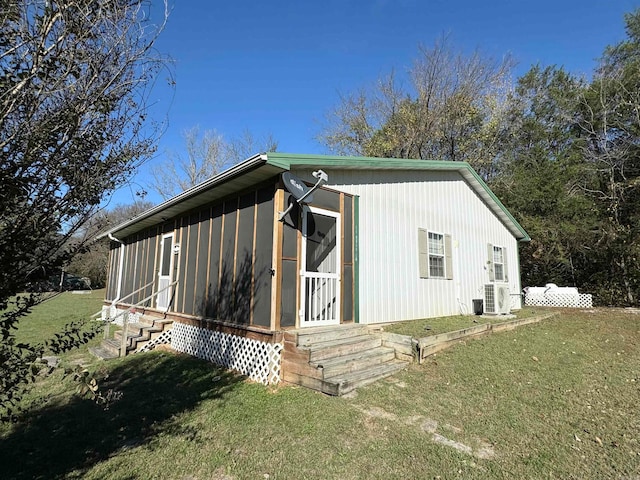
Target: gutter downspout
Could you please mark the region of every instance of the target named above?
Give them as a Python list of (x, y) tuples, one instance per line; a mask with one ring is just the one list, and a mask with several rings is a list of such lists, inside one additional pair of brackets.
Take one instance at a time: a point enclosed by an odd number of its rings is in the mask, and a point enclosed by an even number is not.
[(116, 302), (120, 299), (121, 295), (121, 288), (123, 272), (124, 256), (124, 249), (125, 245), (124, 242), (116, 238), (110, 233), (108, 233), (108, 238), (111, 240), (116, 242), (120, 244), (120, 254), (118, 272), (118, 281), (116, 295), (112, 302), (112, 306), (115, 306)]

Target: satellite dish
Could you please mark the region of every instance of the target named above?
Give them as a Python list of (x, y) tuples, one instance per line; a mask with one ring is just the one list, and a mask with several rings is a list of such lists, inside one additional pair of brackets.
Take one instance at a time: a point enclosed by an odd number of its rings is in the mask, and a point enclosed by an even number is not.
[(313, 196), (310, 192), (311, 188), (306, 185), (302, 180), (290, 172), (286, 171), (288, 172), (283, 172), (281, 176), (286, 190), (290, 192), (298, 202), (303, 201), (305, 203), (309, 203), (313, 201)]

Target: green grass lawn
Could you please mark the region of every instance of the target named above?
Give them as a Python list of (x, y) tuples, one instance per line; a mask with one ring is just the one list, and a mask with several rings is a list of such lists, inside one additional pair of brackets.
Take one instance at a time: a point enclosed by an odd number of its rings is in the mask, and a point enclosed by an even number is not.
[(87, 293), (77, 294), (70, 292), (64, 292), (56, 295), (34, 307), (30, 315), (21, 320), (19, 328), (15, 334), (18, 341), (33, 343), (41, 342), (51, 337), (67, 323), (87, 319), (101, 308), (105, 293), (104, 289), (91, 291)]
[[(640, 474), (640, 316), (621, 310), (599, 310), (593, 313), (570, 311), (544, 322), (462, 343), (430, 358), (423, 366), (413, 365), (398, 375), (359, 390), (353, 396), (333, 398), (296, 386), (263, 387), (191, 357), (163, 352), (139, 354), (107, 363), (92, 361), (104, 388), (119, 390), (123, 397), (107, 410), (72, 395), (73, 384), (57, 373), (39, 382), (29, 398), (34, 406), (17, 425), (0, 427), (0, 469), (2, 478), (78, 478), (101, 479), (163, 478), (186, 479), (389, 479), (476, 478), (480, 479), (601, 478), (637, 479)], [(52, 312), (50, 323), (58, 321)]]

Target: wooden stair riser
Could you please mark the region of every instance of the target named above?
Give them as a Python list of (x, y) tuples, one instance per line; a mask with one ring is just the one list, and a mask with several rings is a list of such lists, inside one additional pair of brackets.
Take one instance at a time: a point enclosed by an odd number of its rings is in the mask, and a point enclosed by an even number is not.
[(395, 359), (395, 354), (394, 350), (389, 348), (381, 347), (365, 351), (351, 356), (339, 357), (334, 361), (324, 363), (322, 360), (317, 362), (312, 362), (311, 365), (323, 369), (323, 379), (328, 379), (343, 374), (352, 372), (391, 361)]
[[(108, 339), (101, 342), (101, 347), (115, 355), (119, 356), (120, 352), (121, 344), (120, 342), (114, 339)], [(127, 345), (126, 349), (128, 354), (134, 350), (133, 346)]]
[(335, 377), (329, 381), (337, 385), (337, 395), (343, 395), (352, 391), (360, 387), (368, 385), (382, 379), (390, 376), (399, 372), (405, 368), (407, 364), (405, 362), (395, 361), (381, 364), (371, 369), (366, 370), (349, 374), (342, 377)]
[(316, 362), (325, 359), (352, 354), (358, 352), (364, 351), (378, 347), (382, 345), (381, 339), (374, 336), (367, 336), (357, 340), (354, 336), (354, 341), (350, 343), (343, 343), (332, 346), (327, 345), (322, 348), (310, 350), (310, 362)]
[(356, 327), (347, 327), (339, 329), (333, 329), (321, 332), (308, 333), (304, 332), (298, 332), (297, 337), (297, 345), (300, 347), (313, 347), (315, 344), (328, 342), (339, 339), (355, 337), (368, 334), (367, 326), (358, 326)]

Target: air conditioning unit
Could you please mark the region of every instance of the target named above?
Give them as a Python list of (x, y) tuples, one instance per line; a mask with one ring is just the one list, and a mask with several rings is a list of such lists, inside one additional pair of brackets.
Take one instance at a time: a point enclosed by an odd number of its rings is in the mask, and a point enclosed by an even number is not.
[(509, 287), (507, 284), (499, 284), (493, 283), (485, 285), (484, 306), (484, 313), (489, 314), (509, 314), (511, 306)]

